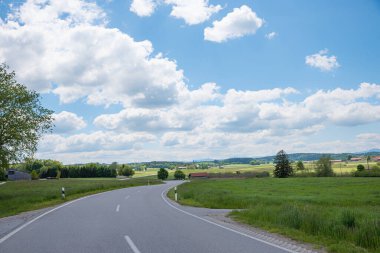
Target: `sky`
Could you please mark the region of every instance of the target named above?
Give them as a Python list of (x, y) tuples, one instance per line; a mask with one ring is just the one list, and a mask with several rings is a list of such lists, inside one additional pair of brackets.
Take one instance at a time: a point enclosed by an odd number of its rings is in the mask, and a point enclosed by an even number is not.
[(7, 62), (19, 82), (40, 93), (43, 105), (54, 111), (55, 126), (52, 132), (44, 135), (39, 144), (36, 158), (60, 160), (66, 164), (90, 162), (121, 163), (160, 160), (189, 161), (196, 159), (220, 159), (232, 157), (256, 157), (274, 154), (283, 148), (287, 153), (304, 152), (335, 153), (344, 152), (358, 152), (380, 147), (380, 0), (335, 1), (271, 0), (104, 0), (95, 1), (75, 0), (36, 0), (18, 1), (0, 0), (0, 62)]

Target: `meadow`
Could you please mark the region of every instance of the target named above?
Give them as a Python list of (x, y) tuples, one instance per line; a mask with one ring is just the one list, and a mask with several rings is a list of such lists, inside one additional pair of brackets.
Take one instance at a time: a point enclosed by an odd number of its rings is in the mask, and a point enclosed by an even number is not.
[[(90, 178), (88, 179), (77, 178), (73, 179), (45, 180), (21, 181), (10, 181), (0, 186), (0, 218), (21, 213), (22, 212), (38, 209), (58, 204), (88, 195), (111, 190), (148, 184), (148, 179), (150, 184), (156, 184), (162, 182), (153, 178), (145, 178), (125, 180), (120, 180), (113, 178)], [(65, 201), (61, 197), (61, 187), (65, 187)]]
[[(279, 233), (294, 239), (311, 243), (325, 248), (330, 252), (348, 253), (346, 252), (380, 252), (380, 178), (353, 178), (349, 177), (317, 178), (296, 178), (278, 179), (274, 178), (246, 179), (218, 179), (194, 180), (190, 183), (186, 183), (178, 187), (179, 201), (182, 204), (202, 207), (215, 208), (244, 209), (239, 211), (234, 211), (229, 215), (238, 221), (265, 229), (269, 231)], [(173, 197), (172, 190), (168, 196)]]

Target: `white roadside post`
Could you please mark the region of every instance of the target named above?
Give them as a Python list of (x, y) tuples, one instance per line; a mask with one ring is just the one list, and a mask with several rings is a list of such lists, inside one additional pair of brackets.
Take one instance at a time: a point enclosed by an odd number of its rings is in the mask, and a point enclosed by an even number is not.
[(176, 185), (175, 187), (175, 199), (176, 203), (178, 200), (177, 187)]
[(65, 199), (65, 189), (63, 186), (61, 190), (62, 195), (62, 199)]

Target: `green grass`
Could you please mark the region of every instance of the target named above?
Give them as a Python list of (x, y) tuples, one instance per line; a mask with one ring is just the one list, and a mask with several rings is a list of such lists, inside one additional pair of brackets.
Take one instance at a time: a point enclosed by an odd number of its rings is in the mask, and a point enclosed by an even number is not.
[[(230, 215), (236, 220), (282, 234), (297, 240), (313, 243), (327, 248), (329, 252), (380, 252), (380, 178), (349, 178), (339, 177), (337, 178), (299, 178), (277, 179), (273, 178), (251, 179), (230, 179), (196, 180), (179, 186), (178, 190), (180, 203), (187, 205), (199, 206), (211, 208), (245, 209), (241, 211), (233, 211)], [(173, 196), (173, 192), (169, 192), (169, 196)]]
[[(120, 180), (109, 178), (97, 178), (83, 179), (77, 178), (75, 179), (45, 180), (29, 181), (10, 181), (0, 186), (0, 217), (4, 217), (21, 213), (27, 211), (34, 210), (58, 204), (84, 196), (105, 191), (116, 189), (143, 185), (147, 185), (149, 179), (149, 184), (156, 184), (161, 182), (151, 178), (146, 178), (126, 180)], [(61, 187), (65, 187), (66, 200), (61, 199)]]

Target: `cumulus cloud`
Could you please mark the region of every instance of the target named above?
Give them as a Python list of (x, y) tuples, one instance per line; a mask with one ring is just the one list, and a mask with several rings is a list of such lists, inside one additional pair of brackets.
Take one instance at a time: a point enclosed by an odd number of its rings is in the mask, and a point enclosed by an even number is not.
[(157, 4), (156, 1), (152, 0), (132, 0), (131, 6), (130, 7), (130, 11), (135, 13), (137, 15), (142, 17), (151, 16), (153, 13), (155, 9)]
[(209, 19), (212, 15), (220, 11), (223, 8), (219, 5), (210, 5), (208, 0), (164, 0), (166, 4), (172, 5), (172, 10), (170, 14), (172, 16), (179, 19), (183, 19), (188, 25), (194, 25), (202, 23)]
[(65, 111), (63, 111), (57, 114), (53, 114), (54, 122), (55, 125), (54, 130), (55, 133), (69, 133), (75, 131), (80, 130), (86, 127), (87, 125), (83, 118), (79, 116), (74, 113)]
[(176, 103), (182, 91), (186, 89), (182, 70), (178, 70), (176, 62), (164, 57), (160, 54), (152, 55), (154, 50), (150, 41), (136, 41), (131, 37), (117, 29), (107, 27), (106, 17), (103, 11), (93, 3), (88, 3), (78, 0), (67, 1), (51, 0), (29, 0), (19, 8), (14, 10), (0, 26), (0, 62), (6, 61), (18, 74), (18, 79), (29, 87), (39, 91), (52, 92), (58, 95), (62, 103), (70, 103), (85, 97), (88, 103), (98, 105), (122, 104), (126, 106), (131, 105), (137, 105), (143, 107), (163, 107)]
[(240, 8), (234, 8), (234, 10), (226, 15), (224, 18), (219, 21), (214, 21), (212, 27), (205, 28), (204, 33), (204, 39), (209, 41), (218, 42), (218, 43), (252, 34), (255, 34), (258, 29), (264, 24), (264, 20), (258, 17), (256, 13), (249, 7), (243, 4)]
[(311, 55), (305, 57), (305, 63), (310, 66), (316, 68), (321, 69), (319, 70), (327, 72), (338, 68), (340, 66), (337, 60), (337, 57), (333, 55), (329, 56), (327, 55), (329, 50), (325, 49), (324, 50), (320, 50), (318, 53)]

